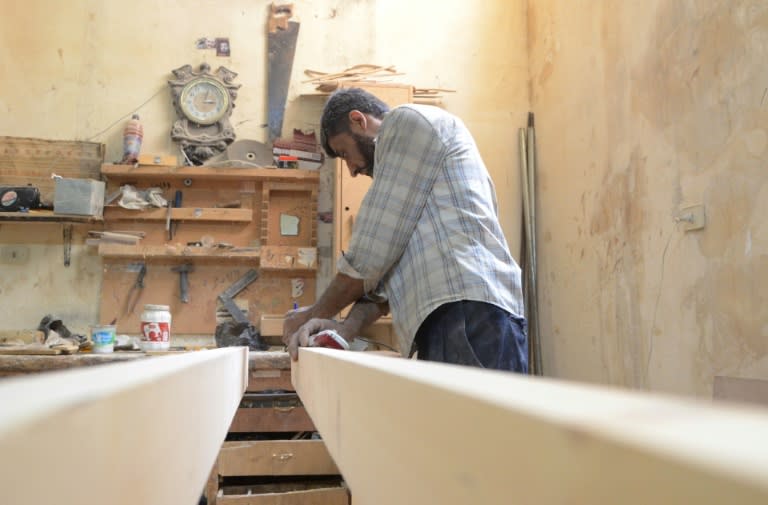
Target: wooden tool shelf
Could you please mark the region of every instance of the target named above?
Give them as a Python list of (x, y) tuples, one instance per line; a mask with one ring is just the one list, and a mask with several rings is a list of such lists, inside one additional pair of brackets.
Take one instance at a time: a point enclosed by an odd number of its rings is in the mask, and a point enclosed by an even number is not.
[[(97, 247), (103, 263), (100, 322), (106, 323), (118, 317), (118, 332), (133, 334), (139, 331), (142, 304), (168, 304), (173, 317), (173, 335), (213, 335), (223, 312), (217, 297), (251, 269), (257, 266), (260, 276), (239, 294), (236, 301), (257, 326), (263, 313), (285, 313), (296, 304), (303, 306), (314, 303), (317, 272), (317, 204), (320, 172), (296, 169), (249, 168), (141, 165), (136, 166), (104, 164), (101, 176), (107, 180), (107, 194), (113, 194), (127, 183), (140, 190), (151, 187), (160, 188), (163, 198), (172, 203), (181, 191), (180, 206), (170, 208), (170, 231), (168, 226), (169, 208), (154, 208), (141, 211), (110, 205), (104, 208), (104, 230), (124, 233), (141, 232), (142, 239), (136, 244), (101, 241)], [(182, 263), (191, 265), (188, 275), (189, 297), (186, 303), (180, 296), (180, 274), (172, 269)], [(139, 265), (145, 265), (144, 289), (134, 290)], [(139, 291), (135, 310), (125, 309), (128, 293)]]
[[(184, 222), (196, 221), (201, 222), (233, 222), (248, 223), (253, 220), (253, 210), (249, 208), (221, 208), (181, 207), (171, 209), (171, 219), (175, 222), (179, 221)], [(142, 210), (131, 210), (116, 206), (106, 206), (104, 210), (104, 220), (166, 221), (168, 217), (168, 208), (157, 208)]]
[(109, 259), (132, 259), (136, 260), (157, 259), (206, 260), (245, 260), (258, 261), (262, 270), (269, 270), (293, 272), (315, 272), (317, 268), (317, 248), (306, 248), (286, 246), (276, 246), (232, 248), (200, 247), (170, 245), (128, 245), (104, 243), (99, 245), (98, 251), (100, 256)]
[(70, 215), (55, 214), (49, 210), (31, 210), (28, 212), (0, 212), (0, 221), (27, 222), (44, 222), (55, 223), (78, 224), (90, 224), (103, 222), (102, 218), (92, 216)]
[(220, 167), (196, 166), (179, 166), (175, 167), (144, 165), (137, 166), (104, 164), (101, 171), (103, 176), (118, 178), (138, 178), (147, 179), (160, 178), (224, 180), (241, 181), (270, 180), (301, 181), (319, 181), (319, 171), (295, 169)]

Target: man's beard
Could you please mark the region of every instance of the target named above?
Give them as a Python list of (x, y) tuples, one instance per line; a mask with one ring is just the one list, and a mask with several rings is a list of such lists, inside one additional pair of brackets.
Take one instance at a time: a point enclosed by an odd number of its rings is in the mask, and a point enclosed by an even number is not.
[(365, 162), (365, 166), (357, 171), (356, 173), (373, 177), (375, 146), (374, 138), (352, 132), (352, 137), (355, 142), (359, 152)]

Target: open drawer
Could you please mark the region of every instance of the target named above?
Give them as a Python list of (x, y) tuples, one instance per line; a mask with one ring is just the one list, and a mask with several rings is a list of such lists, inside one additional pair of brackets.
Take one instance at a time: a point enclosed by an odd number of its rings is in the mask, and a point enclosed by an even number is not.
[(325, 487), (309, 488), (305, 485), (277, 484), (269, 484), (265, 485), (226, 487), (220, 490), (216, 500), (216, 505), (350, 505), (350, 495), (347, 489), (341, 485), (334, 487)]
[(225, 442), (220, 451), (218, 459), (218, 474), (223, 477), (246, 476), (278, 476), (301, 475), (338, 475), (339, 471), (327, 450), (323, 440), (267, 440), (263, 441), (247, 441)]

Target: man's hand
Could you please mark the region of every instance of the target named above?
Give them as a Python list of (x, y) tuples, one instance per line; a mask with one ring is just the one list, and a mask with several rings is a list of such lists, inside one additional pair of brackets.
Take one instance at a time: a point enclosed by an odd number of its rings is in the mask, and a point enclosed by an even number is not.
[(284, 324), (282, 340), (286, 347), (290, 342), (291, 338), (304, 323), (311, 319), (311, 314), (312, 306), (308, 306), (306, 307), (300, 307), (286, 313), (284, 320)]
[(328, 319), (310, 319), (295, 332), (290, 337), (286, 344), (291, 357), (294, 361), (298, 360), (298, 347), (304, 347), (308, 346), (310, 336), (325, 330), (333, 330), (348, 341), (352, 340), (357, 335), (350, 335), (349, 328), (345, 327), (343, 323)]

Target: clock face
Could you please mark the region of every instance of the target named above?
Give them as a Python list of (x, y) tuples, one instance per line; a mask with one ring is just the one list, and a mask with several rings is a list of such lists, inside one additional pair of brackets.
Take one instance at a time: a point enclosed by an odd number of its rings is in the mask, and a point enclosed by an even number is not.
[(180, 106), (182, 111), (189, 120), (202, 125), (209, 125), (215, 123), (224, 116), (227, 111), (229, 104), (229, 92), (217, 81), (206, 77), (202, 77), (194, 80), (185, 85), (181, 93), (180, 100)]

